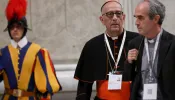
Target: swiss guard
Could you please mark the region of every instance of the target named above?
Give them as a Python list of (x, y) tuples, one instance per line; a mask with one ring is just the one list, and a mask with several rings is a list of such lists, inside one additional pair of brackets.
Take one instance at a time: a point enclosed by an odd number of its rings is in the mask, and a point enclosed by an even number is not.
[(56, 76), (55, 70), (51, 59), (48, 51), (37, 44), (32, 42), (29, 42), (27, 39), (26, 34), (29, 29), (27, 24), (26, 13), (27, 5), (27, 1), (25, 0), (9, 0), (8, 4), (6, 8), (6, 17), (8, 21), (8, 23), (7, 28), (3, 31), (8, 31), (11, 40), (10, 44), (1, 49), (0, 58), (0, 75), (3, 80), (5, 90), (2, 99), (5, 100), (51, 100), (53, 94), (61, 90), (61, 86)]

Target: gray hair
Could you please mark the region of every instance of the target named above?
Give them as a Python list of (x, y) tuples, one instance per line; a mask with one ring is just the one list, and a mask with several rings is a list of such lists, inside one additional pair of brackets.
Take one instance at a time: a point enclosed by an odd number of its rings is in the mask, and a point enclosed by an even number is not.
[(164, 21), (166, 8), (165, 7), (159, 0), (143, 0), (149, 3), (149, 17), (151, 20), (156, 16), (154, 15), (159, 15), (160, 17), (159, 21), (158, 22), (159, 25), (162, 25), (163, 21)]

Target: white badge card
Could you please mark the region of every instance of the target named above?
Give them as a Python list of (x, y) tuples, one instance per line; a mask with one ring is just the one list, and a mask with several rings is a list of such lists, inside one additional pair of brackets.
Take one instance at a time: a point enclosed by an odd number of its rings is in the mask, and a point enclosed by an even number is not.
[(144, 99), (157, 99), (157, 84), (144, 84), (143, 98)]
[(121, 90), (122, 79), (122, 75), (117, 75), (109, 74), (108, 86), (108, 90)]

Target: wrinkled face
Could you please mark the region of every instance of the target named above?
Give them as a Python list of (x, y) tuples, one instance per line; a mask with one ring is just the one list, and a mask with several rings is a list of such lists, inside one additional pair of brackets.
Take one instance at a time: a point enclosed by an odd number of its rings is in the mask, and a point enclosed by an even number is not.
[(14, 24), (10, 26), (10, 34), (14, 41), (19, 42), (22, 37), (22, 36), (24, 32), (24, 27), (18, 24), (14, 23)]
[(102, 23), (106, 28), (107, 32), (114, 33), (118, 33), (119, 35), (122, 31), (123, 29), (124, 19), (125, 21), (125, 16), (122, 11), (121, 5), (115, 2), (110, 2), (106, 4), (105, 4), (102, 10), (102, 16), (100, 16), (100, 19)]
[(149, 34), (151, 34), (152, 30), (153, 31), (156, 24), (155, 24), (154, 20), (152, 20), (150, 19), (148, 13), (149, 15), (149, 4), (146, 2), (144, 2), (140, 4), (136, 7), (134, 16), (136, 19), (135, 25), (137, 26), (138, 31), (141, 35), (145, 36)]

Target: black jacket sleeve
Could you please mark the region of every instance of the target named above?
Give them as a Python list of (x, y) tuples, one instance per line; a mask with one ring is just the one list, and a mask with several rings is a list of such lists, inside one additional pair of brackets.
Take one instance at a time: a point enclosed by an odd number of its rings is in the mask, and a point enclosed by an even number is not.
[[(124, 75), (124, 80), (129, 81), (133, 81), (133, 80), (135, 76), (135, 69), (136, 61), (132, 61), (134, 62), (131, 64), (129, 63), (127, 59), (126, 59), (125, 63), (124, 64), (124, 71), (123, 75), (124, 73), (123, 77)], [(128, 45), (128, 51), (130, 50), (135, 48), (134, 44), (132, 42), (134, 41), (131, 40)], [(127, 51), (127, 57), (128, 59), (128, 53)]]
[(76, 100), (90, 100), (92, 89), (93, 81), (92, 83), (84, 82), (79, 80), (77, 91), (77, 95)]

